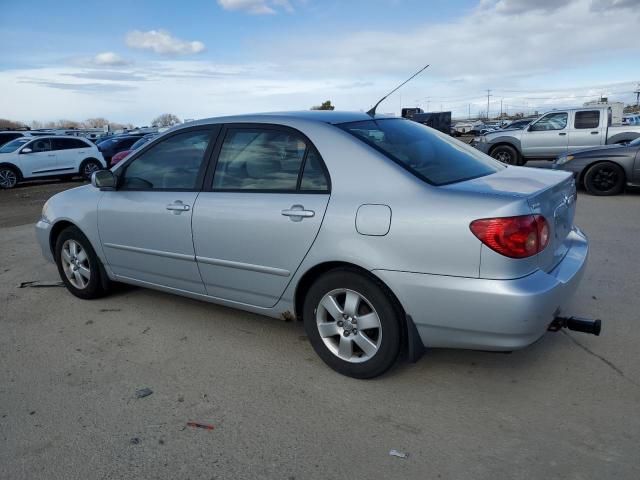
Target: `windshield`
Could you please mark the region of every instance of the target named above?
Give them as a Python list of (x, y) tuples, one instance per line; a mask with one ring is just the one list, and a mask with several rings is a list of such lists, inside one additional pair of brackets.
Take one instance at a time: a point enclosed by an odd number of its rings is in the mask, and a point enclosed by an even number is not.
[(629, 143), (630, 146), (640, 146), (640, 137), (637, 138)]
[(382, 119), (345, 123), (338, 126), (384, 154), (392, 160), (426, 182), (437, 186), (454, 183), (495, 173), (506, 167), (475, 149), (440, 132), (413, 121), (401, 119)]
[(22, 137), (24, 138), (19, 138), (7, 143), (0, 148), (0, 153), (10, 153), (15, 151), (19, 148), (27, 143), (33, 139), (29, 138)]

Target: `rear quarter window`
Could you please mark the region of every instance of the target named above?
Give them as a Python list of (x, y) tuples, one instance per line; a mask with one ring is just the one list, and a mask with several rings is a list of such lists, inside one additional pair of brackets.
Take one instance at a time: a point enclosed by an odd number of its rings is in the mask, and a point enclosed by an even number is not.
[(398, 164), (429, 184), (440, 186), (489, 175), (505, 168), (503, 165), (475, 149), (440, 132), (410, 120), (400, 119), (378, 119), (340, 124), (337, 126), (379, 151)]

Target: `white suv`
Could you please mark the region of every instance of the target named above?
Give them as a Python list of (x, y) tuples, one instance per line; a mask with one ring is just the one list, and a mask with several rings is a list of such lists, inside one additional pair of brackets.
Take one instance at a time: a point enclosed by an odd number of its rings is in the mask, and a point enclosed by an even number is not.
[(0, 147), (0, 188), (13, 188), (20, 180), (45, 177), (58, 177), (80, 175), (88, 179), (94, 171), (106, 168), (105, 160), (96, 146), (89, 141), (82, 138), (70, 136), (41, 136), (37, 137), (21, 137), (11, 141)]

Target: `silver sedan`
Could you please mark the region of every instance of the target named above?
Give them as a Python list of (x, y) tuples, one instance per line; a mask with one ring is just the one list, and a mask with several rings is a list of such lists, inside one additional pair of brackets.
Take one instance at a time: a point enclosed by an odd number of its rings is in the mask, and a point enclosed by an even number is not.
[(91, 184), (60, 193), (47, 202), (35, 230), (45, 257), (57, 263), (61, 278), (71, 293), (87, 300), (106, 294), (112, 282), (129, 283), (275, 317), (303, 320), (313, 348), (331, 368), (358, 379), (376, 376), (387, 370), (403, 352), (414, 358), (425, 348), (446, 347), (507, 351), (528, 346), (546, 332), (577, 287), (587, 259), (588, 239), (573, 224), (576, 194), (571, 173), (506, 166), (454, 139), (410, 120), (343, 112), (301, 112), (206, 119), (175, 128), (156, 138), (109, 171), (96, 172)]

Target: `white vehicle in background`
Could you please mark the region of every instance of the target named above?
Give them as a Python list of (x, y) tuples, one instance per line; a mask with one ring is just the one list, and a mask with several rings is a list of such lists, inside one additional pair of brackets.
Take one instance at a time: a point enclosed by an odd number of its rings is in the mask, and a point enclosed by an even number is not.
[(79, 137), (65, 136), (22, 136), (11, 141), (0, 147), (0, 188), (14, 188), (21, 180), (49, 177), (81, 176), (88, 180), (92, 173), (98, 170), (106, 168), (105, 160), (96, 146), (88, 140)]

